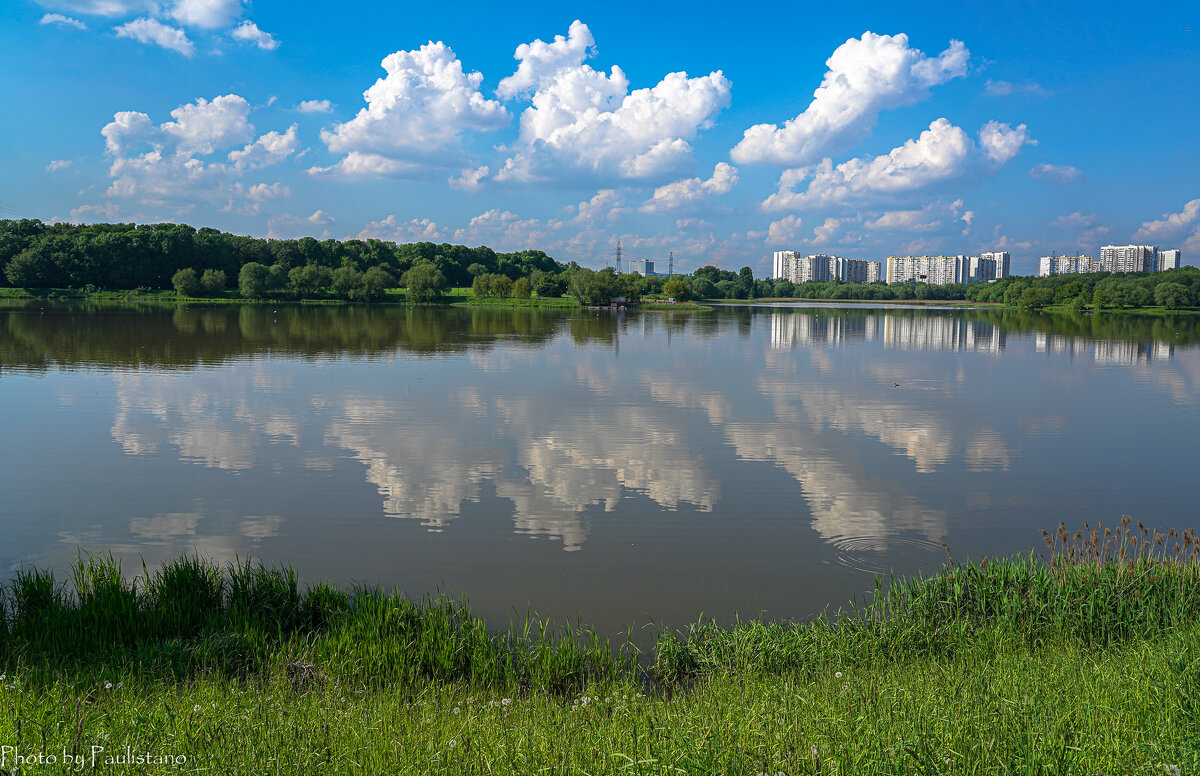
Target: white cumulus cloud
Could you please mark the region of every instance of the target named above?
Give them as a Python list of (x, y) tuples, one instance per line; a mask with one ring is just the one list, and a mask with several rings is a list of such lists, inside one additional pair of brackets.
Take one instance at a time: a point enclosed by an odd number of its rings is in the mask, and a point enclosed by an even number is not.
[(1174, 247), (1165, 244), (1172, 242), (1177, 244), (1182, 241), (1185, 249), (1194, 255), (1195, 251), (1200, 250), (1200, 198), (1188, 201), (1178, 213), (1165, 213), (1160, 219), (1144, 222), (1133, 236), (1133, 240), (1159, 244), (1165, 247)]
[(251, 185), (247, 191), (247, 198), (256, 202), (261, 202), (273, 199), (278, 199), (290, 197), (290, 188), (280, 182), (270, 184), (262, 183)]
[[(234, 93), (179, 106), (171, 112), (172, 120), (156, 125), (147, 114), (135, 111), (119, 111), (101, 131), (112, 161), (108, 174), (112, 180), (107, 197), (134, 199), (143, 204), (187, 209), (202, 201), (226, 200), (234, 210), (237, 202), (247, 199), (259, 202), (283, 194), (279, 184), (264, 188), (256, 184), (248, 190), (240, 180), (245, 172), (275, 164), (291, 155), (299, 147), (295, 125), (284, 132), (268, 132), (252, 142), (253, 128), (249, 121), (250, 105), (245, 99)], [(221, 152), (229, 163), (205, 159)]]
[(300, 102), (295, 108), (298, 112), (305, 113), (328, 113), (332, 111), (332, 105), (330, 101), (325, 98), (320, 100), (305, 100)]
[(333, 175), (348, 178), (377, 177), (419, 177), (427, 171), (424, 165), (414, 162), (396, 159), (378, 154), (352, 151), (335, 164), (326, 167), (314, 166), (307, 171), (312, 175)]
[(1053, 92), (1034, 82), (1019, 84), (1001, 80), (988, 80), (985, 87), (984, 94), (990, 96), (1009, 96), (1015, 94), (1031, 94), (1037, 96), (1051, 96)]
[(715, 166), (712, 176), (707, 180), (692, 178), (677, 181), (657, 188), (651, 198), (640, 207), (643, 212), (654, 212), (680, 209), (700, 205), (732, 190), (738, 180), (737, 168), (725, 162), (720, 162)]
[[(387, 74), (363, 93), (367, 104), (353, 119), (322, 132), (321, 136), (331, 152), (347, 154), (347, 159), (335, 166), (344, 174), (389, 174), (397, 168), (378, 160), (413, 159), (445, 166), (460, 157), (460, 138), (463, 130), (491, 130), (506, 125), (510, 119), (508, 112), (499, 102), (485, 98), (478, 89), (483, 77), (480, 72), (465, 73), (462, 64), (451, 49), (442, 42), (431, 42), (413, 51), (398, 51), (384, 58), (382, 65)], [(352, 154), (360, 154), (359, 158), (349, 161)]]
[(767, 238), (768, 242), (780, 245), (793, 244), (801, 238), (803, 221), (801, 217), (796, 215), (790, 215), (769, 224)]
[(254, 22), (246, 20), (232, 30), (229, 35), (236, 40), (253, 44), (263, 50), (275, 50), (279, 45), (279, 41), (271, 34), (259, 29)]
[(517, 72), (502, 81), (503, 94), (510, 95), (532, 91), (532, 105), (522, 113), (520, 135), (516, 150), (496, 174), (496, 180), (523, 182), (562, 180), (569, 171), (578, 179), (594, 181), (662, 179), (683, 170), (693, 160), (689, 140), (712, 125), (717, 113), (729, 104), (731, 84), (719, 70), (702, 77), (690, 78), (683, 72), (668, 73), (655, 87), (629, 91), (629, 82), (623, 70), (615, 65), (607, 74), (581, 62), (595, 50), (588, 26), (576, 21), (566, 39), (558, 36), (552, 44), (538, 41), (518, 47), (516, 57), (520, 62)]
[[(781, 173), (778, 191), (763, 202), (763, 210), (772, 211), (840, 205), (859, 205), (888, 202), (910, 193), (927, 189), (939, 184), (979, 176), (1010, 160), (1024, 144), (1033, 142), (1024, 124), (1014, 128), (992, 121), (982, 128), (978, 146), (961, 128), (943, 118), (935, 120), (917, 139), (911, 139), (885, 155), (853, 159), (835, 166), (828, 158), (811, 168), (794, 168)], [(797, 185), (811, 179), (804, 192), (796, 192)]]
[(1021, 124), (1014, 128), (1007, 124), (993, 120), (984, 125), (980, 132), (980, 145), (989, 160), (997, 164), (1004, 164), (1016, 156), (1024, 145), (1036, 145), (1036, 141), (1032, 139), (1025, 124)]
[(118, 37), (127, 37), (145, 44), (153, 44), (179, 53), (187, 57), (193, 56), (195, 52), (195, 46), (182, 29), (172, 27), (150, 18), (140, 18), (114, 28)]
[(1087, 228), (1092, 226), (1096, 218), (1096, 214), (1084, 214), (1078, 210), (1070, 214), (1061, 216), (1049, 223), (1049, 226), (1057, 228), (1077, 229)]
[(484, 165), (477, 168), (467, 168), (462, 170), (459, 176), (452, 176), (448, 181), (449, 185), (453, 188), (465, 191), (476, 191), (480, 189), (490, 170), (488, 166)]
[(252, 129), (248, 120), (250, 105), (245, 99), (234, 93), (207, 100), (201, 97), (193, 103), (180, 106), (171, 112), (174, 121), (165, 123), (161, 126), (161, 131), (177, 140), (179, 152), (190, 154), (211, 154), (215, 148), (244, 140), (250, 136)]
[(949, 47), (934, 59), (909, 46), (907, 35), (882, 35), (866, 32), (861, 38), (848, 40), (836, 49), (826, 63), (828, 69), (809, 106), (781, 127), (774, 124), (760, 124), (749, 128), (730, 154), (739, 163), (805, 164), (837, 151), (847, 149), (871, 131), (881, 111), (915, 103), (927, 97), (932, 87), (966, 74), (970, 53), (960, 41), (952, 40)]
[(241, 15), (243, 8), (242, 0), (176, 0), (170, 10), (170, 14), (175, 20), (184, 25), (212, 29), (228, 26)]
[(1067, 183), (1079, 180), (1084, 177), (1083, 172), (1071, 165), (1056, 165), (1045, 163), (1039, 163), (1032, 167), (1029, 174), (1032, 178), (1058, 183)]
[(156, 4), (147, 0), (37, 0), (39, 4), (45, 7), (69, 11), (81, 14), (114, 17), (123, 16), (150, 11), (156, 8)]
[(239, 168), (256, 169), (278, 163), (297, 151), (299, 147), (297, 125), (293, 124), (285, 133), (271, 131), (261, 136), (254, 142), (239, 150), (231, 151), (227, 157)]
[(39, 21), (39, 25), (48, 25), (52, 24), (70, 27), (81, 30), (87, 30), (86, 24), (76, 19), (57, 13), (45, 13)]
[(381, 220), (369, 222), (356, 236), (359, 240), (378, 239), (400, 243), (442, 241), (447, 236), (437, 223), (427, 218), (402, 221), (393, 214)]
[(524, 93), (531, 92), (538, 86), (554, 79), (560, 70), (576, 68), (595, 52), (594, 39), (587, 25), (576, 19), (570, 26), (567, 37), (557, 36), (550, 44), (539, 40), (517, 46), (514, 56), (520, 63), (515, 73), (501, 80), (496, 91), (503, 98), (508, 99)]
[[(296, 216), (289, 214), (279, 214), (268, 219), (268, 237), (277, 239), (285, 237), (312, 236), (315, 231), (314, 227), (325, 226), (334, 223), (335, 219), (322, 209), (318, 209), (309, 216)], [(323, 229), (319, 236), (324, 239), (332, 235), (328, 229)]]

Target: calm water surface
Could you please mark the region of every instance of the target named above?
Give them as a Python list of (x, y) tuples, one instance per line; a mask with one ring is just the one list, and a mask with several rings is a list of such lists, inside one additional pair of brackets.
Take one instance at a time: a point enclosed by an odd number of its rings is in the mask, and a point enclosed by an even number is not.
[(27, 563), (63, 568), (79, 551), (111, 552), (132, 568), (194, 551), (227, 563), (237, 556), (292, 563), (304, 579), (380, 584), (417, 593), (438, 589), (467, 595), (475, 609), (496, 622), (532, 610), (613, 630), (637, 620), (680, 625), (701, 615), (801, 617), (863, 596), (879, 573), (936, 569), (946, 542), (957, 556), (1012, 553), (1037, 547), (1041, 528), (1134, 517), (1159, 527), (1200, 528), (1195, 506), (1200, 387), (1200, 319), (1053, 317), (994, 312), (811, 307), (727, 307), (711, 313), (609, 314), (508, 310), (221, 307), (205, 309), (57, 308), (36, 304), (0, 309), (0, 399), (6, 443), (0, 453), (0, 573)]

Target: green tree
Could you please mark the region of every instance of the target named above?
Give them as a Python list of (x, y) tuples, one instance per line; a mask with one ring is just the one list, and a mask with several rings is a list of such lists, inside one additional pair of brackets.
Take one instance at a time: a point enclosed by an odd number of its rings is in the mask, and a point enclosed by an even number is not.
[(473, 278), (481, 275), (487, 273), (487, 267), (484, 265), (476, 262), (469, 265), (466, 271)]
[(200, 279), (200, 283), (203, 289), (206, 293), (213, 294), (222, 290), (226, 287), (227, 279), (226, 274), (223, 270), (215, 269), (206, 269)]
[(1178, 309), (1189, 306), (1191, 301), (1189, 292), (1187, 287), (1180, 283), (1174, 282), (1163, 282), (1156, 287), (1154, 293), (1154, 299), (1157, 304), (1169, 309)]
[(172, 278), (172, 284), (177, 293), (182, 296), (191, 297), (197, 296), (201, 290), (201, 283), (195, 270), (191, 268), (185, 268), (177, 271)]
[(258, 262), (248, 262), (242, 266), (239, 275), (239, 293), (244, 297), (249, 299), (262, 298), (268, 290), (270, 277), (270, 268)]
[(640, 301), (645, 287), (645, 280), (640, 274), (634, 273), (619, 275), (618, 282), (620, 291), (620, 295), (625, 297), (629, 302), (636, 302)]
[(287, 287), (289, 283), (289, 271), (288, 266), (280, 262), (276, 262), (270, 266), (267, 281), (267, 291), (277, 293), (284, 291)]
[[(693, 276), (690, 281), (691, 298), (704, 299), (716, 298), (720, 293), (715, 284), (709, 278)], [(686, 279), (681, 276), (675, 276), (668, 281), (667, 285), (677, 278)], [(664, 293), (666, 293), (666, 284), (664, 287)]]
[(618, 293), (617, 279), (611, 270), (597, 271), (581, 267), (573, 271), (568, 282), (568, 292), (583, 304), (591, 306), (608, 304)]
[(499, 299), (508, 298), (512, 296), (514, 281), (506, 275), (496, 273), (489, 276), (489, 285), (492, 296)]
[(719, 294), (722, 298), (733, 299), (745, 299), (747, 296), (747, 288), (738, 281), (732, 280), (721, 280), (716, 284)]
[(408, 303), (426, 303), (439, 301), (449, 287), (445, 276), (434, 264), (427, 262), (422, 262), (415, 265), (402, 276), (401, 282), (408, 290)]
[[(374, 266), (362, 273), (358, 283), (349, 293), (350, 298), (355, 301), (376, 301), (385, 297), (388, 289), (394, 286), (395, 279), (383, 266)], [(443, 276), (441, 280), (444, 289), (445, 280)]]
[(312, 298), (322, 293), (332, 284), (332, 272), (326, 267), (315, 264), (307, 264), (303, 266), (292, 268), (288, 274), (288, 286), (291, 291), (302, 298)]
[(1054, 303), (1054, 293), (1052, 289), (1044, 287), (1029, 287), (1024, 290), (1018, 300), (1017, 306), (1023, 309), (1032, 310), (1037, 310)]
[[(690, 282), (686, 277), (677, 275), (670, 278), (663, 286), (663, 294), (667, 297), (683, 302), (690, 301), (693, 297), (695, 288), (702, 285), (706, 290), (710, 290), (715, 294), (716, 288), (707, 278), (693, 278)], [(700, 295), (702, 299), (707, 297)]]
[(527, 277), (522, 277), (514, 281), (512, 287), (512, 297), (527, 299), (531, 296), (531, 280)]
[(352, 292), (360, 286), (362, 282), (362, 274), (357, 269), (347, 266), (343, 266), (333, 271), (331, 281), (331, 286), (334, 292), (340, 296), (347, 298), (351, 297)]
[(558, 298), (563, 296), (566, 292), (566, 284), (561, 275), (547, 273), (542, 276), (534, 286), (537, 295), (542, 298)]

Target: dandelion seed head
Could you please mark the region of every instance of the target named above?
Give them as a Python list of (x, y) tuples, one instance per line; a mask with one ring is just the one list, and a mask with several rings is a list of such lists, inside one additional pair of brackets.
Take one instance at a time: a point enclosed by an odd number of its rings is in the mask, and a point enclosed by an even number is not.
[(198, 712), (201, 710), (201, 706), (198, 704), (193, 707), (193, 712)]
[(837, 679), (841, 679), (843, 675), (841, 671), (839, 671), (835, 673), (835, 678)]
[(507, 706), (511, 704), (511, 699), (509, 698), (505, 698), (501, 700), (502, 705)]
[(456, 706), (455, 706), (452, 711), (453, 714), (456, 715), (460, 714), (460, 707)]

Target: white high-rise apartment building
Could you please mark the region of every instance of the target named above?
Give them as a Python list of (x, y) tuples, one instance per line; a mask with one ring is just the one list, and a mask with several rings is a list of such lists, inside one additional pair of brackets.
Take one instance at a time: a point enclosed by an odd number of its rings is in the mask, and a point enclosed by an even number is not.
[(773, 259), (772, 280), (789, 279), (789, 266), (797, 257), (796, 252), (791, 250), (781, 250), (773, 252)]
[(998, 277), (997, 271), (1007, 271), (1007, 252), (1003, 252), (1004, 258), (998, 261), (993, 253), (978, 257), (971, 257), (963, 255), (951, 256), (889, 257), (887, 261), (887, 283), (919, 282), (935, 285), (958, 283), (990, 282)]
[(1010, 275), (1010, 253), (1007, 251), (996, 251), (994, 252), (982, 252), (980, 258), (985, 261), (991, 261), (995, 263), (995, 269), (994, 280), (998, 280), (1002, 278)]
[(1156, 246), (1144, 245), (1127, 245), (1123, 246), (1110, 245), (1101, 247), (1100, 262), (1105, 272), (1149, 272), (1156, 271), (1158, 263), (1157, 250)]
[(1047, 277), (1055, 275), (1102, 272), (1103, 268), (1101, 262), (1096, 261), (1090, 256), (1052, 256), (1039, 258), (1039, 266), (1038, 277)]
[(1182, 264), (1181, 250), (1177, 249), (1169, 249), (1158, 251), (1157, 271), (1165, 271), (1171, 269), (1178, 269)]
[(882, 267), (879, 262), (843, 258), (824, 254), (811, 255), (804, 257), (798, 256), (795, 251), (774, 251), (772, 278), (789, 280), (794, 283), (815, 282), (826, 282), (836, 279), (846, 282), (863, 283), (879, 282)]

